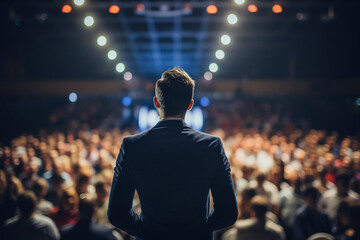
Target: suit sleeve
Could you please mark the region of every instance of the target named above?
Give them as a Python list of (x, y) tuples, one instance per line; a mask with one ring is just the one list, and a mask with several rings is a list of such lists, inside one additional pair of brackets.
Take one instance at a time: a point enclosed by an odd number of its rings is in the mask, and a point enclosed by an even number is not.
[(217, 137), (217, 144), (215, 150), (214, 156), (216, 157), (215, 162), (216, 167), (215, 174), (212, 180), (211, 185), (211, 192), (213, 197), (214, 205), (214, 209), (209, 216), (208, 223), (210, 227), (213, 231), (230, 226), (230, 225), (234, 224), (237, 219), (238, 215), (238, 209), (232, 180), (231, 176), (231, 172), (230, 165), (226, 156), (220, 139)]
[(126, 145), (127, 139), (125, 138), (121, 147), (120, 152), (117, 159), (116, 164), (114, 171), (114, 175), (111, 188), (109, 200), (108, 213), (109, 222), (115, 226), (123, 230), (132, 235), (137, 236), (141, 236), (141, 222), (140, 218), (132, 209), (132, 205), (135, 189), (131, 175), (131, 171), (130, 169), (128, 155), (126, 152)]

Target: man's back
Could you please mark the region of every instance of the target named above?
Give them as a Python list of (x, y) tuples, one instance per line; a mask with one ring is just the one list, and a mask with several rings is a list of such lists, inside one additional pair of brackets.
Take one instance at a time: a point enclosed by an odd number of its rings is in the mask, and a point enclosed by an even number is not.
[[(195, 131), (187, 126), (185, 122), (180, 120), (162, 120), (155, 127), (144, 133), (129, 137), (125, 139), (116, 166), (114, 179), (109, 206), (109, 218), (112, 223), (130, 233), (146, 239), (177, 237), (204, 239), (211, 239), (211, 231), (230, 225), (237, 219), (237, 206), (231, 179), (230, 168), (219, 138)], [(131, 212), (125, 212), (134, 187), (138, 192), (141, 203), (142, 215), (141, 220)], [(215, 212), (208, 219), (208, 195), (210, 187), (214, 198)], [(127, 215), (128, 219), (118, 216), (122, 212)], [(123, 192), (127, 192), (130, 196), (124, 197)], [(132, 224), (125, 223), (131, 219)]]
[(61, 238), (54, 222), (50, 218), (41, 215), (35, 214), (33, 217), (24, 219), (17, 216), (6, 221), (5, 226), (5, 240), (10, 240), (14, 239), (19, 240), (25, 239), (50, 240), (56, 240)]

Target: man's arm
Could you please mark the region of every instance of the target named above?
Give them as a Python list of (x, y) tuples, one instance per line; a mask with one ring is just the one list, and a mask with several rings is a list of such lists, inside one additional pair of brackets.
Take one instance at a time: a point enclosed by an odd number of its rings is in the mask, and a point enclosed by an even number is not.
[(211, 183), (211, 192), (213, 197), (214, 205), (214, 209), (210, 215), (208, 222), (209, 226), (213, 231), (230, 226), (237, 220), (238, 214), (238, 208), (231, 176), (231, 172), (230, 165), (226, 156), (220, 139), (218, 137), (217, 141), (217, 145), (215, 149), (216, 163), (216, 170), (215, 175)]
[(126, 138), (124, 138), (116, 163), (114, 171), (114, 175), (111, 188), (109, 200), (108, 213), (109, 222), (115, 226), (123, 230), (132, 235), (137, 236), (141, 235), (140, 227), (141, 221), (139, 216), (132, 210), (132, 206), (133, 198), (135, 190), (132, 179), (128, 162), (126, 151), (125, 149), (126, 145)]

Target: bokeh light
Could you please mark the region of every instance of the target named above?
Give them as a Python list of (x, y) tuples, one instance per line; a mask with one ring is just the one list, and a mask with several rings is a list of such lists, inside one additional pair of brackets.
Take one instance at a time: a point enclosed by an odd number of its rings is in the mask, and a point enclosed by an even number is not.
[(234, 14), (229, 14), (227, 17), (227, 19), (228, 23), (232, 25), (237, 23), (238, 21), (238, 17)]
[(63, 13), (70, 13), (72, 11), (72, 7), (69, 5), (64, 5), (61, 10)]
[(97, 39), (97, 44), (100, 46), (105, 46), (107, 42), (107, 40), (105, 36), (99, 36)]
[(213, 76), (214, 75), (210, 72), (208, 71), (204, 73), (204, 79), (208, 81), (212, 80)]
[(132, 73), (130, 72), (125, 72), (124, 75), (124, 80), (129, 81), (132, 79)]
[(132, 103), (132, 99), (130, 97), (126, 96), (124, 98), (123, 96), (122, 103), (124, 106), (130, 106)]
[(234, 0), (234, 1), (237, 5), (241, 5), (245, 3), (245, 0)]
[(251, 5), (248, 6), (248, 11), (252, 13), (254, 13), (258, 11), (258, 9), (256, 5), (251, 4)]
[(276, 4), (272, 7), (272, 11), (275, 13), (281, 13), (283, 10), (281, 6), (282, 5)]
[(216, 58), (220, 60), (224, 58), (225, 56), (225, 52), (222, 50), (217, 50), (215, 53)]
[(209, 70), (214, 73), (215, 72), (219, 71), (218, 70), (218, 65), (215, 63), (211, 63), (209, 66)]
[(82, 6), (83, 5), (85, 1), (83, 0), (74, 0), (74, 4), (78, 6)]
[(91, 16), (86, 16), (84, 19), (84, 24), (88, 27), (89, 27), (93, 26), (94, 22), (94, 18)]
[(111, 7), (110, 5), (109, 11), (110, 13), (115, 14), (119, 13), (120, 9), (117, 5), (112, 5)]
[(206, 10), (208, 12), (206, 13), (212, 14), (216, 14), (218, 11), (217, 7), (214, 5), (209, 5)]
[(108, 59), (112, 60), (116, 59), (117, 55), (116, 51), (115, 50), (112, 50), (108, 51), (108, 55), (107, 53)]
[(205, 97), (202, 97), (200, 100), (200, 105), (204, 107), (205, 107), (209, 106), (210, 102), (209, 98)]
[(77, 101), (78, 97), (76, 93), (75, 92), (71, 92), (68, 97), (70, 102), (74, 102), (73, 103)]
[(231, 43), (231, 39), (229, 35), (225, 34), (221, 36), (221, 43), (224, 45), (229, 45)]
[(116, 71), (120, 73), (124, 71), (125, 69), (125, 65), (122, 63), (118, 63), (116, 66)]

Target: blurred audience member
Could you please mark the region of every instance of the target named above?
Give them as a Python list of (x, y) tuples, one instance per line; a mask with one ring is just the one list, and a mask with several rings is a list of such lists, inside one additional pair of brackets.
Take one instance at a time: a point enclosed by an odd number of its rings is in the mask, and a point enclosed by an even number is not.
[(96, 184), (95, 182), (96, 196), (97, 196), (96, 201), (97, 210), (94, 217), (95, 222), (102, 225), (107, 225), (112, 227), (112, 226), (109, 222), (107, 215), (108, 204), (109, 198), (109, 193), (110, 187), (108, 184), (101, 180), (99, 180)]
[(263, 240), (286, 240), (285, 234), (283, 228), (279, 225), (270, 220), (266, 219), (266, 215), (268, 208), (269, 203), (267, 198), (263, 196), (254, 196), (251, 201), (251, 214), (252, 218), (244, 220), (239, 220), (234, 224), (233, 228), (225, 232), (221, 239), (224, 240), (262, 239)]
[(38, 178), (34, 183), (32, 187), (32, 189), (37, 198), (37, 206), (35, 212), (35, 213), (44, 215), (49, 216), (53, 208), (54, 207), (52, 203), (44, 199), (44, 198), (47, 194), (48, 190), (48, 184), (46, 180), (42, 178)]
[(319, 191), (314, 187), (308, 187), (304, 192), (304, 196), (305, 204), (296, 212), (294, 221), (293, 225), (292, 234), (293, 240), (306, 240), (312, 235), (316, 233), (322, 232), (327, 233), (331, 233), (331, 224), (329, 219), (327, 215), (317, 210), (317, 206), (319, 195)]
[(360, 239), (360, 204), (348, 198), (343, 200), (339, 205), (338, 211), (336, 219), (336, 226), (334, 234), (337, 240), (356, 240)]
[(326, 191), (322, 196), (319, 202), (319, 207), (328, 214), (329, 218), (333, 221), (337, 220), (336, 219), (337, 214), (339, 205), (342, 200), (348, 197), (348, 198), (359, 201), (359, 194), (355, 193), (354, 191), (350, 190), (350, 183), (351, 177), (350, 173), (346, 170), (342, 170), (336, 175), (335, 182), (336, 188), (331, 189)]
[(121, 240), (123, 239), (119, 232), (110, 228), (106, 226), (99, 225), (93, 222), (92, 219), (95, 213), (95, 207), (96, 209), (95, 202), (91, 199), (85, 198), (80, 200), (79, 205), (79, 218), (75, 225), (65, 226), (61, 231), (61, 240), (76, 240), (80, 239), (93, 240)]
[(59, 233), (53, 221), (49, 218), (45, 216), (39, 215), (34, 213), (36, 206), (36, 197), (34, 193), (30, 191), (26, 191), (18, 196), (17, 202), (20, 215), (7, 220), (4, 231), (5, 232), (4, 237), (5, 240), (27, 240), (31, 239), (42, 240), (56, 240), (60, 239)]
[(64, 187), (60, 195), (59, 201), (59, 205), (56, 207), (54, 207), (50, 215), (50, 216), (54, 221), (58, 229), (61, 230), (62, 227), (68, 224), (73, 224), (77, 221), (78, 215), (78, 207), (79, 197), (74, 187)]

